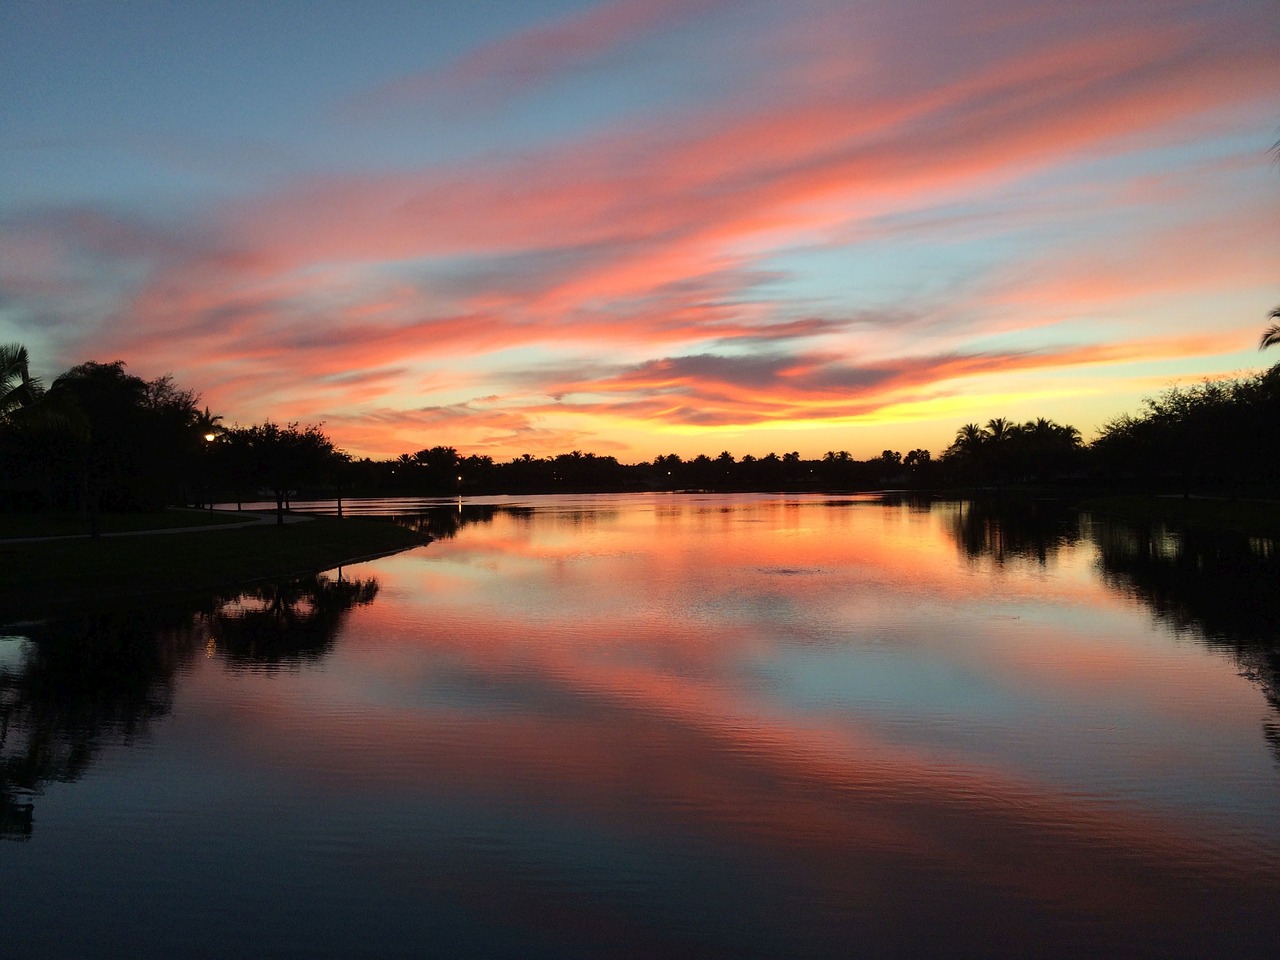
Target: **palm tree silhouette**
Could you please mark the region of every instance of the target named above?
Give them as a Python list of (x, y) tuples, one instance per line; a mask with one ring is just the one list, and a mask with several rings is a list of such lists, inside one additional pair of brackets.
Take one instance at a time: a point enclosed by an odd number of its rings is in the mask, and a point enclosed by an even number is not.
[(998, 444), (1010, 439), (1019, 431), (1017, 425), (1002, 417), (988, 419), (985, 429), (985, 433), (988, 439)]
[(987, 435), (977, 423), (968, 423), (957, 430), (954, 446), (961, 451), (971, 452), (977, 449), (987, 439)]
[[(1259, 349), (1264, 349), (1272, 345), (1280, 343), (1280, 323), (1272, 323), (1264, 332), (1261, 338)], [(1269, 313), (1269, 319), (1274, 320), (1280, 320), (1280, 307), (1277, 307)]]
[(28, 374), (29, 356), (25, 346), (16, 343), (0, 344), (0, 419), (18, 408), (30, 402), (38, 396), (40, 385), (38, 378), (33, 378)]
[(198, 435), (211, 442), (211, 438), (221, 435), (227, 432), (221, 421), (225, 418), (221, 415), (212, 415), (208, 406), (205, 406), (203, 412), (195, 411), (193, 415), (193, 422)]

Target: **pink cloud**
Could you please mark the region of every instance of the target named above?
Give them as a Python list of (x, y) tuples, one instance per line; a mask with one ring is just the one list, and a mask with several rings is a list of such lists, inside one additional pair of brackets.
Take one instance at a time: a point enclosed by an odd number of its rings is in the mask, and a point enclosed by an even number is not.
[[(781, 104), (733, 118), (701, 117), (696, 127), (631, 134), (582, 143), (519, 163), (391, 177), (338, 179), (307, 184), (234, 215), (230, 232), (250, 244), (263, 269), (280, 270), (318, 262), (366, 262), (436, 256), (491, 255), (578, 248), (583, 271), (564, 299), (622, 294), (704, 273), (731, 246), (764, 231), (804, 232), (845, 221), (862, 204), (874, 209), (922, 195), (952, 192), (1026, 173), (1029, 161), (1044, 164), (1174, 118), (1274, 90), (1269, 51), (1260, 48), (1220, 59), (1190, 55), (1171, 41), (1120, 35), (1094, 41), (1072, 40), (1034, 56), (1017, 58), (947, 88), (859, 103), (846, 92), (807, 102)], [(820, 202), (837, 197), (843, 202), (824, 211)]]
[[(631, 618), (622, 625), (644, 657), (603, 656), (589, 616), (580, 636), (558, 628), (555, 634), (526, 612), (477, 617), (466, 593), (476, 579), (440, 586), (449, 565), (417, 566), (420, 582), (392, 583), (391, 590), (422, 598), (424, 612), (459, 626), (425, 635), (419, 621), (380, 617), (376, 605), (363, 613), (360, 628), (380, 642), (359, 645), (357, 670), (393, 694), (400, 684), (419, 692), (433, 678), (404, 671), (424, 659), (450, 672), (446, 679), (501, 690), (515, 709), (483, 713), (434, 704), (423, 714), (396, 703), (361, 713), (383, 733), (360, 750), (344, 749), (343, 710), (314, 709), (344, 692), (311, 690), (294, 704), (281, 704), (276, 690), (248, 690), (239, 710), (221, 725), (241, 766), (266, 766), (306, 779), (324, 770), (322, 790), (386, 781), (423, 797), (482, 796), (529, 769), (527, 802), (571, 810), (576, 819), (657, 843), (669, 828), (697, 831), (728, 849), (776, 851), (882, 916), (896, 916), (903, 901), (898, 865), (907, 860), (945, 872), (961, 869), (997, 890), (1016, 889), (1101, 916), (1154, 925), (1178, 924), (1184, 899), (1168, 895), (1192, 883), (1197, 865), (1226, 858), (1248, 879), (1266, 875), (1267, 859), (1228, 828), (1190, 833), (1176, 815), (1124, 805), (1085, 804), (1052, 784), (1020, 779), (994, 763), (912, 747), (831, 715), (810, 715), (802, 722), (781, 714), (753, 689), (737, 689), (713, 667), (726, 642), (750, 642), (723, 623), (691, 633), (687, 622)], [(683, 576), (648, 576), (657, 588), (714, 573), (730, 576), (740, 558), (693, 567), (686, 552), (670, 557)], [(1057, 830), (1088, 839), (1076, 855), (1044, 862), (1045, 837)], [(525, 698), (542, 705), (590, 701), (597, 722), (586, 722), (570, 707), (551, 717), (545, 709), (521, 709)], [(864, 537), (839, 541), (840, 563), (863, 548)], [(935, 556), (924, 556), (924, 584), (936, 593)], [(779, 550), (753, 536), (740, 540), (747, 551)], [(1237, 888), (1223, 888), (1222, 902), (1239, 906)], [(315, 712), (307, 725), (292, 720), (299, 710)], [(1051, 687), (1057, 695), (1079, 695), (1069, 684)], [(921, 569), (915, 568), (900, 582), (920, 584)], [(457, 735), (432, 735), (443, 719)], [(646, 815), (657, 807), (669, 811), (668, 819)]]
[(611, 0), (549, 24), (539, 25), (477, 48), (444, 66), (402, 76), (352, 98), (351, 109), (378, 110), (437, 98), (448, 103), (461, 97), (467, 104), (501, 102), (604, 60), (624, 47), (661, 30), (670, 29), (704, 13), (732, 4), (730, 0)]
[[(1265, 99), (1280, 88), (1273, 50), (1259, 36), (1216, 47), (1188, 22), (1111, 23), (1112, 12), (1055, 20), (1038, 6), (1003, 25), (1019, 43), (981, 40), (938, 62), (896, 62), (899, 48), (831, 40), (856, 21), (846, 7), (785, 25), (783, 43), (809, 55), (761, 74), (778, 81), (765, 97), (757, 85), (719, 109), (684, 119), (633, 125), (525, 155), (396, 173), (303, 178), (276, 192), (226, 205), (179, 244), (98, 221), (57, 227), (96, 256), (151, 265), (137, 289), (79, 345), (206, 377), (194, 386), (254, 419), (269, 401), (318, 414), (392, 402), (397, 395), (468, 386), (463, 376), (424, 374), (520, 347), (659, 357), (605, 377), (538, 383), (545, 393), (615, 395), (613, 403), (562, 403), (553, 409), (670, 423), (748, 423), (858, 415), (911, 395), (937, 395), (987, 373), (1169, 355), (1152, 343), (1025, 351), (959, 349), (944, 358), (885, 357), (883, 342), (840, 317), (857, 309), (805, 308), (771, 290), (788, 275), (771, 261), (779, 250), (875, 237), (879, 217), (977, 199), (1074, 161), (1178, 140), (1180, 128)], [(1057, 249), (986, 270), (956, 312), (972, 318), (963, 336), (1015, 322), (1038, 304), (1058, 317), (1084, 305), (1099, 311), (1137, 296), (1246, 280), (1267, 270), (1262, 243), (1246, 254), (1221, 223), (1223, 255), (1199, 271), (1193, 246), (1169, 239), (1158, 262), (1149, 225), (1133, 230), (1133, 246), (1117, 258), (1090, 252), (1056, 260)], [(493, 45), (378, 96), (420, 96), (447, 87), (500, 90), (522, 76), (539, 83), (691, 16), (685, 3), (622, 0)], [(342, 421), (371, 441), (434, 427), (405, 412), (398, 433), (378, 419)], [(776, 356), (775, 341), (822, 339), (821, 348), (804, 344), (756, 383), (739, 374)], [(691, 361), (726, 346), (767, 356), (700, 364)], [(522, 427), (495, 422), (467, 436), (519, 438)], [(505, 360), (475, 392), (495, 392), (512, 363)], [(530, 418), (552, 410), (541, 399), (525, 400)], [(926, 312), (906, 294), (903, 315)], [(342, 377), (364, 368), (375, 374), (356, 383)], [(967, 15), (1002, 18), (976, 3)], [(470, 415), (451, 418), (453, 428), (480, 422)], [(1249, 235), (1262, 236), (1258, 213)]]
[[(709, 426), (742, 426), (772, 422), (821, 419), (846, 419), (871, 414), (889, 405), (933, 399), (956, 392), (957, 382), (1020, 372), (1127, 363), (1159, 357), (1195, 355), (1210, 350), (1212, 338), (1202, 336), (1156, 341), (1070, 347), (1013, 353), (954, 354), (906, 358), (856, 365), (843, 356), (812, 354), (736, 357), (708, 355), (665, 358), (614, 371), (595, 371), (581, 379), (551, 383), (547, 389), (559, 405), (536, 408), (541, 412), (573, 412), (609, 418)], [(615, 398), (606, 400), (580, 399), (601, 396)]]
[(1230, 216), (1198, 217), (1194, 222), (1172, 223), (1134, 238), (1129, 232), (1098, 236), (1074, 250), (1058, 249), (1053, 255), (1025, 262), (1001, 278), (992, 299), (1011, 305), (1060, 304), (1080, 312), (1143, 298), (1180, 298), (1196, 293), (1217, 293), (1256, 284), (1274, 262), (1274, 213), (1269, 209), (1255, 205), (1230, 211)]
[(503, 407), (497, 397), (460, 403), (407, 410), (384, 407), (353, 415), (338, 415), (326, 419), (326, 428), (344, 438), (344, 443), (359, 451), (376, 451), (385, 456), (394, 456), (440, 442), (456, 447), (467, 454), (492, 455), (499, 461), (508, 459), (516, 450), (544, 457), (581, 447), (588, 439), (595, 453), (606, 453), (624, 450), (623, 445), (596, 438), (586, 431), (545, 426), (540, 415), (526, 410)]

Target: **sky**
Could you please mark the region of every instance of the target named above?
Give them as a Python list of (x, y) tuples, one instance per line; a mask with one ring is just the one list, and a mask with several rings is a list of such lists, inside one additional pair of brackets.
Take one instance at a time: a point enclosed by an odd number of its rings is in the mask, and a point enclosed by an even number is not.
[(494, 0), (195, 2), (6, 0), (0, 4), (0, 342), (24, 342), (46, 381), (77, 362), (122, 360), (145, 379), (170, 374), (230, 423), (319, 422), (339, 446), (358, 456), (389, 457), (440, 444), (498, 459), (584, 450), (634, 463), (661, 454), (753, 454), (943, 450), (964, 422), (1052, 417), (1086, 436), (1170, 385), (1257, 371), (1275, 360), (1256, 349), (1280, 290), (1280, 128), (1280, 10), (1273, 0)]

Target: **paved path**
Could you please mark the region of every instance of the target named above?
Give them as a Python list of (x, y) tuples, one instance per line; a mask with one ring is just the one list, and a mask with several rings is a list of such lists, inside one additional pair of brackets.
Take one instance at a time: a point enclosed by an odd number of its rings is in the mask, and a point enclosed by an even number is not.
[[(100, 537), (128, 537), (236, 529), (264, 525), (274, 525), (276, 521), (276, 511), (265, 512), (251, 511), (233, 511), (219, 510), (213, 512), (218, 515), (246, 517), (244, 521), (233, 523), (201, 524), (196, 526), (159, 528), (133, 531), (102, 533)], [(0, 539), (0, 544), (11, 544), (63, 540), (89, 539), (90, 535), (85, 533), (50, 536)], [(285, 512), (283, 521), (288, 524), (308, 522), (314, 518), (310, 516)], [(208, 511), (189, 511), (204, 514)]]

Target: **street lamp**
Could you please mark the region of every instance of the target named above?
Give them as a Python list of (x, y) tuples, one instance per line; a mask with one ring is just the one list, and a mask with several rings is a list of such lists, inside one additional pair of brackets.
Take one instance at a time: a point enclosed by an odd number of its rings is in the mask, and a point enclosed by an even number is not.
[(216, 438), (217, 434), (211, 431), (204, 434), (204, 440), (210, 445), (207, 449), (210, 451), (206, 456), (206, 485), (209, 513), (213, 513), (211, 478), (211, 446)]

